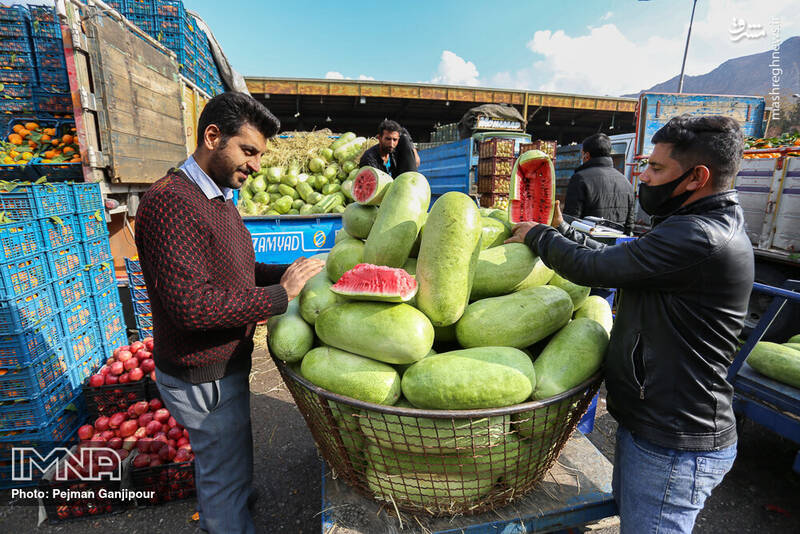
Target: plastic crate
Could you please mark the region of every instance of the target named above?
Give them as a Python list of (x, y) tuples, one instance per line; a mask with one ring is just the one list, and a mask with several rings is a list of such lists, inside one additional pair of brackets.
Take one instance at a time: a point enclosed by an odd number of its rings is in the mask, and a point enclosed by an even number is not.
[(44, 6), (46, 5), (38, 6), (33, 5), (29, 7), (31, 19), (33, 21), (46, 22), (53, 23), (57, 22), (55, 11), (53, 6)]
[(160, 42), (164, 46), (177, 54), (183, 49), (184, 38), (182, 34), (174, 31), (167, 30), (162, 26), (163, 22), (158, 22), (164, 20), (156, 18), (156, 40)]
[(85, 241), (107, 235), (109, 232), (103, 209), (99, 209), (92, 213), (80, 213), (76, 215), (76, 219), (81, 239)]
[(134, 286), (141, 287), (146, 285), (143, 273), (140, 272), (138, 273), (129, 272), (128, 275), (130, 285)]
[[(0, 164), (0, 180), (16, 182), (22, 180), (26, 180), (38, 178), (30, 165), (6, 164)], [(1, 191), (0, 194), (0, 204), (3, 199)]]
[(166, 17), (179, 17), (185, 20), (186, 16), (182, 0), (154, 0), (155, 8), (154, 14), (157, 16)]
[(102, 365), (105, 360), (102, 357), (103, 349), (102, 346), (86, 356), (79, 362), (69, 367), (69, 378), (73, 388), (80, 388), (84, 383), (88, 377), (95, 373)]
[(33, 93), (32, 85), (27, 83), (19, 84), (9, 83), (7, 84), (3, 84), (3, 89), (0, 93), (0, 96), (4, 97), (19, 98), (30, 100), (32, 101)]
[(0, 52), (0, 68), (7, 69), (20, 69), (31, 68), (33, 64), (33, 56), (28, 53), (6, 52)]
[(70, 214), (73, 210), (72, 196), (66, 184), (54, 184), (50, 183), (34, 184), (27, 182), (17, 182), (3, 185), (0, 189), (0, 211), (5, 211), (7, 216), (13, 220), (24, 220)]
[(19, 334), (0, 336), (0, 368), (8, 369), (28, 366), (52, 351), (61, 346), (62, 338), (60, 330), (60, 320), (54, 315), (38, 323), (34, 327)]
[(36, 289), (48, 283), (52, 279), (47, 265), (48, 261), (46, 251), (35, 254), (0, 264), (0, 299), (4, 298), (8, 299)]
[(500, 175), (501, 176), (510, 177), (514, 164), (514, 158), (487, 158), (483, 159), (480, 159), (478, 165), (478, 175), (487, 177)]
[(86, 261), (89, 264), (99, 264), (113, 261), (113, 257), (110, 248), (109, 238), (106, 236), (101, 236), (92, 240), (84, 241), (82, 244)]
[(109, 0), (105, 2), (109, 7), (114, 9), (121, 14), (124, 14), (126, 4), (125, 0)]
[(135, 319), (137, 324), (137, 328), (140, 330), (144, 329), (147, 330), (153, 330), (153, 323), (152, 314), (150, 313), (148, 314), (136, 314)]
[(55, 281), (52, 285), (58, 307), (62, 310), (67, 309), (78, 302), (91, 296), (92, 294), (88, 276), (85, 271), (80, 271), (61, 279)]
[(68, 76), (66, 68), (61, 69), (38, 69), (37, 71), (39, 84), (42, 86), (51, 86), (46, 90), (51, 90), (55, 88), (59, 91), (69, 91), (69, 85)]
[(67, 372), (67, 366), (61, 351), (53, 351), (26, 367), (8, 370), (0, 377), (0, 402), (9, 400), (30, 399), (39, 395), (51, 383), (57, 380)]
[(71, 185), (71, 189), (74, 200), (75, 211), (80, 213), (87, 212), (93, 212), (103, 209), (103, 205), (102, 194), (98, 183), (76, 183)]
[(111, 357), (115, 349), (122, 346), (128, 345), (128, 340), (126, 331), (124, 329), (116, 333), (107, 341), (103, 343), (103, 350), (101, 354), (104, 361)]
[[(63, 51), (42, 51), (40, 52), (36, 52), (35, 56), (37, 68), (42, 69), (66, 69), (65, 57), (64, 56)], [(51, 40), (55, 42), (55, 39)]]
[(480, 207), (506, 209), (508, 201), (508, 194), (486, 193), (482, 193), (480, 199)]
[(36, 80), (34, 71), (31, 69), (17, 69), (13, 70), (5, 69), (0, 69), (0, 82), (7, 83), (30, 84), (35, 83)]
[(132, 299), (140, 301), (145, 300), (149, 301), (149, 297), (147, 291), (146, 286), (134, 286), (130, 288)]
[(146, 300), (141, 301), (133, 300), (132, 302), (134, 310), (135, 315), (143, 315), (152, 314), (152, 307), (150, 301)]
[(46, 423), (36, 428), (4, 434), (0, 433), (0, 459), (11, 459), (13, 447), (35, 447), (35, 448), (68, 442), (74, 439), (77, 429), (86, 421), (87, 415), (83, 402), (79, 402), (79, 397), (75, 397), (72, 403)]
[[(29, 38), (25, 37), (26, 38), (0, 38), (0, 53), (32, 54)], [(13, 96), (5, 90), (1, 93), (6, 96)]]
[(18, 259), (35, 253), (43, 251), (46, 247), (40, 232), (40, 226), (38, 221), (22, 221), (3, 224), (0, 225), (0, 261), (5, 262)]
[(91, 387), (84, 383), (82, 388), (90, 420), (93, 420), (102, 415), (109, 416), (117, 412), (124, 411), (131, 405), (144, 400), (148, 400), (146, 394), (146, 385), (144, 379), (121, 384), (112, 384), (95, 387)]
[(126, 16), (133, 14), (136, 15), (144, 15), (153, 16), (155, 13), (154, 0), (125, 0), (125, 4)]
[(515, 141), (512, 139), (494, 138), (489, 140), (481, 142), (479, 146), (479, 158), (509, 157), (513, 158), (515, 150)]
[(0, 21), (0, 37), (7, 37), (20, 38), (28, 36), (28, 25), (26, 21), (17, 19), (19, 20), (4, 20)]
[(87, 298), (61, 309), (58, 315), (61, 322), (62, 331), (65, 337), (70, 338), (75, 334), (79, 334), (86, 329), (87, 325), (97, 323), (101, 331), (106, 325), (100, 323), (95, 308), (93, 298)]
[(75, 334), (65, 340), (64, 345), (66, 351), (65, 356), (68, 367), (77, 364), (89, 354), (97, 350), (101, 345), (99, 333), (96, 324), (90, 324), (89, 326)]
[(118, 290), (115, 284), (99, 292), (95, 293), (94, 298), (95, 308), (99, 316), (106, 316), (116, 311), (121, 310), (121, 305)]
[(27, 293), (21, 294), (0, 302), (0, 334), (16, 334), (37, 326), (38, 322), (48, 317), (58, 310), (51, 285), (44, 284)]
[(74, 391), (70, 383), (68, 376), (64, 375), (53, 382), (35, 398), (19, 401), (8, 401), (0, 402), (0, 431), (30, 429), (36, 428), (49, 421), (52, 417), (65, 408), (74, 397)]
[(0, 113), (11, 116), (26, 115), (35, 113), (36, 108), (35, 104), (32, 100), (24, 99), (2, 99), (0, 102)]
[(62, 37), (60, 24), (56, 22), (49, 22), (38, 20), (32, 20), (31, 25), (31, 33), (34, 39), (39, 38), (57, 39)]
[(101, 335), (101, 342), (105, 344), (107, 343), (111, 343), (119, 333), (124, 333), (125, 329), (125, 322), (122, 316), (121, 309), (109, 315), (103, 317), (100, 325)]
[(155, 26), (154, 17), (151, 15), (144, 15), (140, 14), (130, 13), (125, 16), (130, 22), (137, 26), (146, 33), (150, 34), (152, 36), (154, 34)]
[(557, 141), (536, 140), (530, 143), (522, 143), (519, 147), (519, 154), (532, 150), (540, 150), (546, 154), (554, 161), (556, 157)]
[(29, 13), (24, 7), (20, 6), (12, 6), (8, 7), (4, 6), (0, 6), (0, 21), (26, 21), (29, 17)]
[(132, 468), (130, 472), (131, 478), (131, 486), (134, 491), (149, 490), (155, 490), (150, 498), (137, 499), (137, 505), (142, 506), (152, 506), (183, 499), (194, 497), (195, 493), (194, 461), (178, 463), (170, 463), (152, 467)]
[(49, 250), (66, 246), (80, 241), (81, 237), (80, 230), (78, 224), (78, 217), (75, 215), (66, 215), (62, 216), (55, 216), (48, 218), (38, 219), (41, 237), (44, 247)]
[(508, 195), (510, 187), (510, 178), (507, 176), (482, 176), (478, 178), (477, 192), (482, 193), (493, 193), (497, 194)]
[(152, 329), (142, 328), (138, 328), (139, 332), (139, 339), (144, 339), (147, 337), (153, 337), (153, 331)]
[(124, 258), (126, 269), (128, 273), (142, 273), (141, 264), (137, 256), (136, 258)]
[[(41, 37), (33, 40), (33, 50), (38, 60), (39, 54), (51, 54), (55, 53), (60, 54), (63, 58), (64, 50), (62, 38), (49, 39)], [(39, 64), (40, 68), (42, 66), (40, 62)]]
[(116, 284), (115, 272), (113, 264), (109, 262), (104, 262), (100, 264), (90, 265), (86, 268), (91, 290), (94, 293), (99, 293), (105, 291), (107, 288), (112, 287), (116, 290)]
[(87, 263), (85, 259), (81, 243), (72, 243), (72, 244), (46, 252), (48, 267), (50, 274), (53, 279), (63, 278), (81, 270)]
[(51, 181), (63, 181), (67, 180), (78, 179), (82, 176), (83, 170), (81, 162), (69, 163), (43, 163), (41, 158), (34, 158), (29, 165), (37, 177), (45, 177)]
[(36, 109), (39, 113), (46, 113), (59, 114), (70, 113), (74, 112), (72, 98), (70, 92), (54, 92), (44, 91), (36, 89), (34, 92), (34, 102)]

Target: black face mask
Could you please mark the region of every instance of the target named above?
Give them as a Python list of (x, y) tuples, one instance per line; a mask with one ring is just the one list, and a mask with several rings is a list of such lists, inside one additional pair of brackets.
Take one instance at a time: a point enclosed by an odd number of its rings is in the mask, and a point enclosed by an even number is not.
[(671, 214), (679, 208), (695, 191), (687, 191), (675, 197), (670, 197), (679, 184), (684, 181), (695, 168), (692, 167), (677, 178), (669, 182), (655, 186), (651, 186), (641, 182), (639, 188), (639, 201), (642, 208), (645, 212), (652, 216), (666, 216)]

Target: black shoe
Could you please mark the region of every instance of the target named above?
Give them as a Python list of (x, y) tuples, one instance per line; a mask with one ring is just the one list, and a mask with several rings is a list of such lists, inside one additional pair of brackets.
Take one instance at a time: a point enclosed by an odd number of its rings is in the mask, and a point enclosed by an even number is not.
[(252, 511), (260, 497), (260, 491), (257, 487), (253, 486), (250, 495), (248, 496), (247, 503), (248, 509)]

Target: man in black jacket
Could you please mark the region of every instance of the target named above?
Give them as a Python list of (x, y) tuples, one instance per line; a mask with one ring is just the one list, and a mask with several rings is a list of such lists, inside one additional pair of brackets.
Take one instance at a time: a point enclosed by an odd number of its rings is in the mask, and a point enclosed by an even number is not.
[(377, 137), (379, 143), (364, 152), (359, 163), (360, 167), (369, 166), (380, 169), (395, 178), (404, 172), (417, 171), (420, 162), (419, 157), (408, 131), (393, 120), (386, 119), (379, 124)]
[(599, 133), (588, 137), (582, 143), (581, 156), (583, 164), (577, 168), (569, 182), (565, 199), (564, 214), (578, 218), (589, 216), (600, 217), (624, 226), (626, 233), (630, 234), (633, 229), (635, 210), (635, 195), (632, 185), (622, 174), (613, 167), (611, 152), (612, 147), (610, 138), (606, 134)]
[(728, 189), (742, 158), (743, 140), (737, 121), (723, 116), (700, 117), (680, 116), (671, 120), (652, 137), (655, 145), (638, 194), (643, 209), (653, 217), (651, 231), (634, 241), (607, 247), (569, 229), (556, 212), (558, 228), (532, 223), (519, 223), (510, 241), (524, 241), (549, 266), (574, 283), (620, 289), (617, 313), (605, 362), (608, 411), (618, 422), (613, 487), (621, 519), (621, 532), (689, 532), (708, 495), (730, 469), (736, 454), (736, 423), (732, 408), (733, 388), (725, 379), (747, 308), (754, 275), (754, 259), (736, 192)]

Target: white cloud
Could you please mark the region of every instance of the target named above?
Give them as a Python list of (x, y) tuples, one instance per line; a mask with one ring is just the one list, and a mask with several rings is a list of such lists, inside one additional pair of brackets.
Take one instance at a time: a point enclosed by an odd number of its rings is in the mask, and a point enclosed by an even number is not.
[[(539, 56), (517, 70), (494, 73), (489, 78), (489, 84), (498, 87), (588, 94), (611, 95), (633, 93), (669, 79), (679, 73), (689, 21), (687, 16), (657, 22), (641, 19), (639, 24), (650, 24), (653, 29), (645, 39), (632, 38), (633, 32), (609, 22), (597, 27), (589, 27), (581, 33), (569, 34), (563, 30), (536, 31), (526, 47)], [(707, 73), (728, 59), (765, 51), (771, 47), (771, 30), (775, 28), (773, 17), (780, 21), (780, 42), (800, 32), (800, 17), (796, 17), (796, 0), (774, 0), (768, 4), (749, 2), (745, 0), (708, 0), (707, 9), (701, 17), (698, 11), (695, 17), (686, 67), (687, 76)], [(743, 20), (749, 25), (760, 25), (766, 32), (766, 37), (732, 41), (730, 32), (734, 18)], [(615, 13), (609, 12), (600, 19), (606, 21)], [(642, 17), (647, 17), (647, 9), (639, 10)]]
[(327, 71), (324, 77), (326, 79), (345, 79), (344, 75), (341, 73), (337, 71)]
[(439, 84), (476, 86), (481, 85), (477, 68), (473, 62), (465, 60), (456, 54), (448, 50), (443, 50), (436, 74), (430, 82)]
[(360, 80), (375, 80), (375, 78), (371, 76), (363, 75), (365, 74), (360, 74), (358, 78)]

